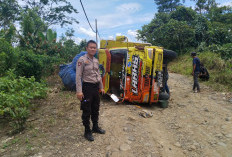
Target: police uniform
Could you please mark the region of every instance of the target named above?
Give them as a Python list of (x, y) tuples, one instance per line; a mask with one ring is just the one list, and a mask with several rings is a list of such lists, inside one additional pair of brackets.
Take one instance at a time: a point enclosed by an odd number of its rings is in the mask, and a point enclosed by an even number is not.
[[(92, 131), (95, 132), (102, 134), (106, 132), (98, 127), (99, 111), (100, 104), (99, 89), (103, 89), (102, 80), (99, 70), (99, 63), (97, 59), (95, 57), (91, 58), (86, 53), (84, 56), (80, 57), (78, 61), (77, 60), (76, 75), (76, 90), (77, 94), (82, 92), (84, 96), (83, 100), (81, 102), (81, 110), (83, 111), (82, 116), (82, 120), (83, 124), (85, 127), (85, 136), (86, 138), (86, 134), (90, 134), (91, 130), (90, 129), (90, 116), (93, 124), (93, 128)], [(88, 141), (90, 139), (87, 137)]]

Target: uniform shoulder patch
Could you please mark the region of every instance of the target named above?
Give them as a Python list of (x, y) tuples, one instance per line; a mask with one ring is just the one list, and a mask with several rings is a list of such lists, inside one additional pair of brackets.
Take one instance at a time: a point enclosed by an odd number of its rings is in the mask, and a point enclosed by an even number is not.
[(78, 62), (78, 66), (81, 66), (82, 64), (82, 62)]
[(84, 61), (83, 58), (79, 58), (77, 62), (77, 65), (80, 66), (81, 66)]

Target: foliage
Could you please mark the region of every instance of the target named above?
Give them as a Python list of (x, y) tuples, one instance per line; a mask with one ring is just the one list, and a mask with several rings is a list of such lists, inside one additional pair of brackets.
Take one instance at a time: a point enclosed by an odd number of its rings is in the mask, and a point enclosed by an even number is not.
[(196, 19), (197, 15), (195, 11), (191, 8), (186, 8), (188, 7), (179, 6), (181, 7), (177, 7), (176, 11), (171, 12), (170, 14), (170, 18), (173, 19), (180, 21), (186, 21), (189, 26), (194, 25), (194, 20)]
[(228, 6), (223, 6), (221, 7), (214, 7), (210, 8), (209, 12), (208, 13), (207, 15), (206, 13), (206, 17), (209, 18), (210, 21), (214, 22), (218, 22), (226, 24), (231, 24), (232, 22), (232, 7)]
[(216, 7), (217, 4), (216, 4), (215, 0), (193, 0), (196, 1), (196, 5), (195, 9), (197, 12), (198, 10), (200, 14), (205, 13), (203, 12), (208, 11), (211, 9), (209, 8)]
[(13, 125), (14, 129), (20, 129), (24, 128), (24, 125), (26, 120), (29, 115), (30, 111), (30, 100), (36, 98), (45, 98), (47, 89), (45, 84), (36, 82), (34, 77), (28, 78), (22, 77), (16, 78), (16, 76), (13, 72), (12, 70), (8, 72), (6, 77), (1, 77), (0, 80), (0, 115), (4, 116), (10, 120), (10, 121)]
[(232, 31), (231, 33), (232, 24), (228, 25), (222, 24), (224, 23), (216, 22), (212, 22), (209, 26), (208, 36), (208, 40), (207, 41), (208, 45), (216, 44), (220, 45), (228, 43), (231, 43), (232, 41)]
[(229, 60), (232, 59), (232, 43), (225, 44), (221, 46), (222, 45), (217, 45), (215, 44), (208, 46), (205, 45), (205, 43), (203, 43), (198, 47), (198, 51), (201, 52), (205, 51), (209, 51), (213, 52), (218, 55), (221, 55), (221, 58), (225, 60)]
[(78, 23), (78, 21), (74, 18), (67, 15), (73, 14), (77, 14), (78, 13), (76, 9), (72, 6), (70, 2), (66, 0), (39, 0), (41, 1), (33, 0), (21, 0), (25, 2), (25, 6), (23, 6), (27, 12), (27, 9), (32, 9), (37, 8), (35, 11), (40, 18), (48, 24), (48, 26), (59, 24), (62, 26), (66, 25), (67, 24), (72, 24), (73, 22)]
[(194, 39), (193, 41), (194, 34), (194, 30), (190, 27), (189, 27), (187, 23), (183, 21), (178, 21), (171, 19), (167, 24), (163, 25), (160, 29), (161, 30), (160, 35), (164, 36), (163, 37), (163, 41), (159, 42), (167, 48), (169, 49), (173, 49), (178, 50), (179, 53), (181, 54), (185, 51), (192, 46), (194, 46)]
[(0, 76), (4, 76), (6, 71), (13, 68), (17, 71), (14, 72), (19, 76), (24, 76), (30, 78), (28, 77), (34, 76), (37, 81), (38, 81), (42, 78), (41, 77), (46, 75), (49, 74), (54, 71), (54, 66), (52, 65), (60, 63), (63, 59), (51, 56), (38, 54), (35, 53), (31, 50), (25, 50), (18, 48), (13, 48), (8, 42), (3, 39), (0, 39)]
[(71, 62), (75, 55), (79, 53), (80, 51), (80, 49), (78, 45), (76, 45), (74, 41), (70, 39), (68, 40), (66, 40), (63, 44), (62, 54), (59, 55), (66, 61), (69, 62)]
[[(214, 0), (196, 0), (197, 4), (200, 9), (200, 14), (194, 10), (190, 8), (182, 6), (178, 6), (170, 12), (161, 12), (157, 13), (150, 23), (143, 26), (141, 30), (138, 31), (138, 39), (147, 42), (151, 43), (155, 45), (164, 47), (176, 51), (181, 54), (191, 49), (195, 49), (199, 47), (198, 49), (202, 49), (203, 44), (205, 48), (215, 44), (219, 47), (226, 44), (232, 43), (232, 30), (231, 32), (232, 24), (232, 7), (219, 7), (216, 5)], [(220, 52), (223, 58), (229, 58), (229, 51), (227, 47), (226, 50), (221, 50), (224, 52)], [(174, 2), (171, 0), (164, 1), (168, 3)], [(205, 14), (201, 14), (202, 10)], [(165, 6), (165, 4), (161, 4)]]
[(39, 16), (36, 12), (37, 9), (35, 9), (29, 10), (28, 8), (27, 12), (22, 13), (21, 18), (22, 16), (22, 19), (20, 23), (21, 27), (21, 35), (19, 36), (20, 40), (20, 45), (21, 47), (25, 47), (32, 46), (29, 48), (36, 48), (37, 44), (37, 41), (35, 40), (38, 35), (44, 32), (46, 32), (47, 28), (47, 26), (44, 22)]
[(1, 38), (0, 39), (0, 76), (4, 75), (5, 72), (10, 68), (14, 68), (16, 64), (15, 64), (17, 60), (17, 57), (14, 51), (14, 49), (5, 39)]
[[(78, 23), (76, 19), (69, 17), (70, 14), (77, 13), (77, 10), (66, 0), (21, 0), (27, 3), (23, 6), (19, 6), (17, 1), (13, 0), (1, 0), (0, 5), (0, 116), (2, 116), (9, 119), (15, 129), (22, 129), (26, 120), (30, 112), (30, 99), (43, 98), (46, 96), (46, 88), (44, 82), (40, 83), (35, 81), (41, 81), (41, 78), (51, 74), (55, 69), (57, 65), (71, 61), (75, 55), (79, 53), (82, 48), (86, 46), (86, 41), (81, 42), (80, 46), (73, 41), (74, 30), (72, 29), (66, 32), (65, 40), (57, 41), (57, 32), (49, 28), (52, 25), (59, 25), (63, 26), (67, 24)], [(16, 21), (20, 26), (20, 30), (15, 27)], [(9, 69), (15, 69), (14, 72)]]
[[(231, 71), (232, 65), (232, 60), (224, 61), (220, 56), (220, 54), (217, 54), (213, 52), (207, 51), (203, 51), (205, 52), (201, 52), (198, 56), (200, 59), (201, 63), (203, 63), (206, 68), (207, 68), (210, 75), (210, 78), (208, 82), (205, 83), (210, 86), (211, 86), (217, 90), (225, 90), (225, 88), (230, 91), (232, 91), (232, 69)], [(190, 53), (181, 56), (175, 61), (169, 65), (169, 69), (173, 72), (180, 73), (189, 76), (191, 76), (192, 68), (192, 60)]]
[(4, 29), (0, 30), (0, 38), (4, 38), (8, 43), (13, 43), (15, 41), (16, 29), (14, 25), (10, 25), (8, 29), (2, 30)]
[(86, 51), (87, 43), (87, 41), (86, 40), (82, 40), (79, 45), (80, 52), (81, 51)]
[(0, 9), (0, 27), (4, 27), (2, 28), (7, 29), (11, 24), (17, 20), (19, 11), (19, 6), (17, 1), (15, 0), (1, 0)]
[[(189, 48), (194, 47), (196, 46), (194, 30), (191, 25), (193, 24), (191, 24), (193, 20), (192, 20), (195, 16), (194, 11), (191, 9), (186, 9), (183, 7), (179, 7), (176, 11), (170, 14), (166, 13), (157, 13), (155, 17), (151, 22), (151, 23), (142, 27), (142, 30), (137, 31), (139, 32), (138, 38), (144, 41), (160, 46), (177, 51), (181, 54), (187, 50)], [(191, 16), (185, 16), (186, 14)]]
[(180, 0), (154, 0), (156, 4), (158, 7), (158, 12), (170, 12), (174, 11), (177, 7), (177, 6), (181, 5)]
[(43, 60), (43, 56), (34, 54), (33, 51), (20, 51), (19, 49), (18, 59), (17, 64), (15, 69), (18, 76), (24, 76), (28, 78), (32, 76), (34, 76), (37, 81), (39, 81), (41, 79), (44, 68)]

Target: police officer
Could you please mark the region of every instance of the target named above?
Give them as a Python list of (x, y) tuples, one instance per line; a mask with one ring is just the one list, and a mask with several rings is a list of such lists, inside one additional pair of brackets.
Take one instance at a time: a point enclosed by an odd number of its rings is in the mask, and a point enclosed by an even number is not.
[[(78, 61), (77, 60), (76, 71), (76, 87), (77, 97), (81, 102), (81, 110), (83, 111), (82, 116), (82, 121), (85, 128), (85, 130), (84, 137), (89, 141), (94, 141), (94, 139), (92, 135), (92, 132), (103, 134), (105, 134), (105, 130), (101, 129), (98, 125), (100, 101), (99, 94), (99, 89), (102, 94), (106, 93), (105, 92), (103, 88), (101, 75), (100, 74), (99, 69), (99, 65), (98, 60), (93, 56), (96, 54), (97, 48), (97, 44), (95, 41), (91, 40), (87, 42), (87, 46), (86, 48), (87, 52), (84, 56), (80, 57)], [(90, 116), (93, 124), (92, 131), (90, 128)]]

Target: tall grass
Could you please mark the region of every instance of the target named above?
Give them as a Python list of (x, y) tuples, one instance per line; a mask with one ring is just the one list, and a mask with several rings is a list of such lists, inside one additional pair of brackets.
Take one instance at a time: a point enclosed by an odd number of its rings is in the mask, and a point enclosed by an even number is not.
[[(208, 70), (210, 77), (209, 81), (205, 82), (204, 83), (210, 86), (219, 91), (232, 91), (232, 59), (226, 61), (221, 58), (220, 55), (212, 52), (207, 51), (205, 52), (201, 52), (198, 56), (200, 60)], [(178, 57), (178, 59), (171, 63), (170, 63), (169, 67), (170, 71), (181, 74), (191, 76), (192, 70), (192, 58), (189, 54), (185, 54), (185, 55)]]

